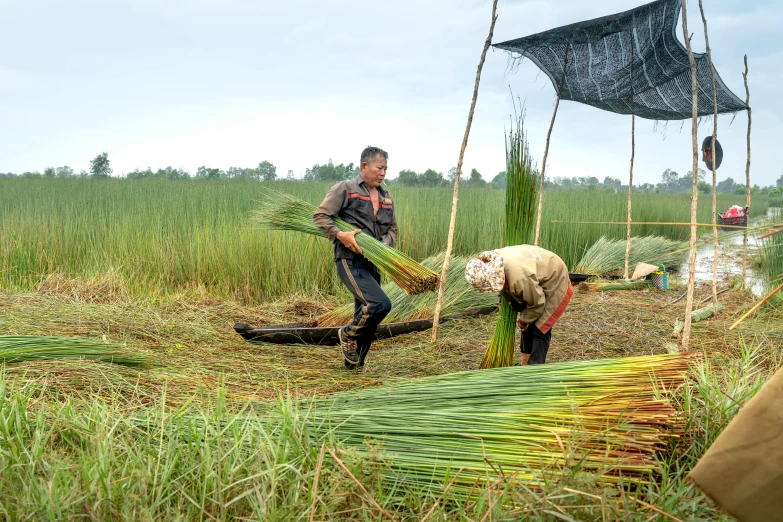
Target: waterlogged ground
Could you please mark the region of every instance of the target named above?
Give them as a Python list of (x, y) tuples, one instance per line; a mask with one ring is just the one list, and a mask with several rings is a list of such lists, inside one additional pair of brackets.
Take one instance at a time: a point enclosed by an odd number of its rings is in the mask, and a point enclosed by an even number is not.
[[(737, 278), (741, 277), (742, 271), (742, 260), (744, 253), (744, 237), (741, 232), (733, 231), (719, 231), (717, 279), (721, 288), (726, 288)], [(700, 237), (699, 241), (703, 244), (697, 248), (696, 259), (695, 280), (699, 283), (711, 284), (713, 279), (713, 269), (715, 254), (712, 232)], [(760, 243), (755, 234), (748, 234), (748, 252), (749, 260), (746, 266), (746, 279), (748, 287), (756, 297), (763, 297), (767, 285), (763, 277), (755, 270), (752, 258), (757, 253)], [(756, 218), (750, 222), (750, 226), (758, 225), (779, 218), (781, 209), (777, 207), (771, 207), (767, 209), (767, 217)], [(679, 269), (679, 275), (682, 281), (688, 281), (689, 268), (687, 260)]]

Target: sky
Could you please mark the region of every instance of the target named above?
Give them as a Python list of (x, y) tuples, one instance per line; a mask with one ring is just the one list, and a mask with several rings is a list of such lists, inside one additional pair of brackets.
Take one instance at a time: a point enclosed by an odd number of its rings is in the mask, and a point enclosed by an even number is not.
[[(457, 164), (481, 50), (490, 26), (491, 0), (291, 1), (249, 0), (0, 0), (0, 133), (0, 172), (18, 173), (65, 165), (86, 171), (93, 156), (107, 151), (116, 176), (138, 168), (174, 166), (194, 173), (198, 167), (254, 167), (264, 159), (273, 162), (283, 177), (290, 169), (297, 178), (315, 163), (358, 163), (361, 149), (370, 144), (388, 150), (390, 178), (403, 169), (447, 171)], [(771, 185), (783, 172), (773, 153), (783, 133), (783, 102), (774, 95), (783, 92), (783, 49), (779, 29), (783, 23), (783, 3), (778, 0), (705, 0), (711, 48), (717, 70), (729, 88), (744, 100), (743, 54), (748, 54), (752, 115), (752, 184)], [(529, 62), (510, 72), (506, 52), (490, 49), (485, 63), (463, 171), (475, 168), (488, 180), (504, 168), (504, 132), (513, 111), (512, 98), (525, 102), (526, 124), (532, 154), (540, 165), (556, 95), (547, 77)], [(551, 140), (547, 176), (629, 177), (631, 118), (566, 101), (561, 102)], [(642, 2), (625, 0), (499, 0), (494, 43), (633, 8)], [(690, 121), (655, 125), (653, 121), (637, 119), (634, 183), (657, 182), (667, 167), (684, 175), (692, 167)], [(747, 115), (719, 116), (718, 136), (725, 154), (717, 179), (745, 180)], [(703, 29), (696, 0), (687, 3), (694, 50), (704, 52)], [(699, 142), (712, 131), (711, 121), (699, 128)]]

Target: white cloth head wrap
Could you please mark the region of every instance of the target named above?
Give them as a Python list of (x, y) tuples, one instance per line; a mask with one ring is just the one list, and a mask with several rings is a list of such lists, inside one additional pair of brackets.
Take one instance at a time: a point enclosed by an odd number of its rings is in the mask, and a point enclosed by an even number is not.
[(498, 293), (503, 289), (505, 282), (505, 275), (502, 257), (495, 251), (486, 251), (479, 254), (478, 258), (471, 259), (466, 265), (465, 274), (466, 279), (477, 291), (488, 293)]

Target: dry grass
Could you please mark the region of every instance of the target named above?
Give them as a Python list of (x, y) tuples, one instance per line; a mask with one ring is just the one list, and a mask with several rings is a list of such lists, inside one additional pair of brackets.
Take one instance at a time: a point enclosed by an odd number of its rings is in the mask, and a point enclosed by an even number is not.
[[(260, 325), (305, 321), (322, 313), (325, 307), (336, 305), (335, 298), (294, 296), (253, 307), (213, 297), (201, 289), (158, 301), (131, 301), (121, 287), (104, 294), (84, 282), (58, 279), (56, 284), (43, 285), (37, 293), (0, 293), (0, 334), (51, 335), (102, 337), (152, 355), (161, 366), (140, 371), (92, 362), (45, 361), (9, 365), (5, 371), (10, 378), (45, 380), (54, 393), (107, 395), (108, 388), (144, 403), (159, 398), (165, 387), (168, 402), (175, 406), (199, 395), (210, 396), (219, 384), (225, 384), (228, 401), (269, 400), (290, 390), (303, 395), (322, 395), (410, 378), (478, 368), (497, 319), (492, 315), (443, 324), (437, 346), (430, 345), (428, 331), (376, 342), (363, 373), (346, 372), (336, 347), (254, 344), (246, 342), (232, 330), (235, 320)], [(575, 294), (565, 315), (554, 329), (548, 361), (557, 361), (665, 353), (675, 319), (682, 314), (682, 302), (667, 306), (680, 292), (678, 288), (668, 292), (649, 290)], [(780, 309), (770, 311), (774, 318), (753, 316), (736, 331), (728, 331), (729, 326), (755, 302), (749, 294), (731, 290), (720, 297), (727, 310), (717, 319), (694, 324), (693, 350), (702, 350), (712, 356), (737, 356), (740, 335), (747, 341), (755, 340), (776, 355), (783, 343)], [(709, 296), (708, 285), (699, 289), (697, 298)]]

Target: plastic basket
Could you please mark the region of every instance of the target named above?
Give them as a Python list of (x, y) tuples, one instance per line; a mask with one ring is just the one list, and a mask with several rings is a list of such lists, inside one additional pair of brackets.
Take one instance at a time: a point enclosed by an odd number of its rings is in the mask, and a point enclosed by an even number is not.
[(644, 279), (651, 281), (654, 287), (660, 290), (668, 290), (668, 274), (664, 265), (660, 264), (658, 266), (658, 270), (649, 275)]
[(726, 227), (722, 227), (722, 230), (727, 231), (737, 230), (730, 227), (747, 227), (748, 217), (747, 213), (741, 216), (727, 217), (723, 217), (719, 212), (717, 215), (717, 224)]
[(652, 282), (654, 287), (660, 290), (668, 290), (668, 273), (663, 272), (663, 273), (657, 272), (652, 274)]

